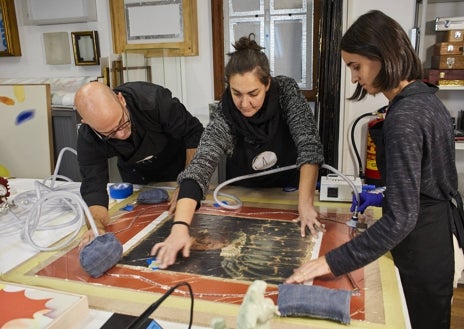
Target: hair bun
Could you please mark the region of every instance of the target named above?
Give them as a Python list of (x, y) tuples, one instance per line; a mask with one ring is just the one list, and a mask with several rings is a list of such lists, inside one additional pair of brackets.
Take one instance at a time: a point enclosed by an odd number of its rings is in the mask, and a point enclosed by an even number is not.
[(242, 37), (232, 45), (236, 51), (246, 50), (249, 49), (257, 51), (261, 51), (264, 47), (259, 46), (255, 40), (255, 35), (254, 33), (250, 33), (247, 37)]

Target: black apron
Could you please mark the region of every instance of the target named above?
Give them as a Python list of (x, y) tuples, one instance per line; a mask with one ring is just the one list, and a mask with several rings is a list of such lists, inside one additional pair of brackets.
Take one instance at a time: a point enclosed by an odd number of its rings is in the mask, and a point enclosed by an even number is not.
[[(275, 153), (277, 157), (277, 163), (272, 167), (267, 170), (296, 164), (297, 152), (295, 144), (291, 136), (288, 126), (284, 120), (280, 120), (277, 130), (274, 135), (273, 139), (263, 144), (258, 145), (247, 142), (243, 137), (238, 137), (233, 155), (227, 158), (226, 175), (227, 179), (229, 179), (244, 175), (260, 172), (252, 168), (253, 159), (258, 155), (265, 151), (271, 151)], [(242, 180), (235, 183), (237, 185), (249, 187), (291, 187), (298, 188), (299, 182), (299, 170), (293, 169), (288, 171)]]
[(452, 207), (449, 201), (437, 200), (421, 195), (419, 217), (415, 228), (404, 240), (391, 251), (396, 266), (398, 267), (411, 322), (413, 328), (428, 329), (449, 329), (451, 307), (451, 300), (453, 292), (454, 266), (454, 250), (451, 235), (451, 230), (449, 218), (451, 217)]
[[(272, 79), (261, 109), (251, 117), (244, 117), (236, 107), (232, 98), (230, 88), (227, 88), (222, 97), (223, 112), (226, 120), (231, 126), (236, 138), (236, 142), (233, 154), (227, 158), (226, 169), (226, 178), (228, 179), (263, 171), (253, 169), (252, 165), (255, 157), (266, 151), (274, 152), (277, 159), (276, 164), (267, 170), (296, 164), (297, 150), (286, 121), (282, 116), (282, 110), (280, 104), (280, 91), (278, 83)], [(295, 169), (239, 181), (234, 184), (249, 187), (285, 187), (298, 188), (299, 182), (299, 171)]]

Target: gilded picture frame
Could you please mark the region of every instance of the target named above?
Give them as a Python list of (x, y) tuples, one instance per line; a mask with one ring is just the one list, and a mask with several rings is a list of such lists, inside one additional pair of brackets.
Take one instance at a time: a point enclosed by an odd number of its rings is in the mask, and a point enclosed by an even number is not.
[(14, 1), (6, 0), (0, 0), (0, 57), (15, 56), (21, 56), (21, 51), (18, 28), (15, 9)]
[(78, 32), (71, 32), (75, 66), (95, 65), (99, 65), (100, 61), (100, 55), (98, 37), (98, 31), (80, 31)]
[[(144, 53), (146, 57), (169, 56), (195, 56), (199, 55), (198, 42), (197, 0), (183, 0), (171, 2), (159, 0), (152, 0), (136, 4), (132, 1), (116, 0), (109, 1), (113, 43), (113, 49), (114, 53), (119, 54), (125, 52), (131, 52)], [(155, 19), (145, 19), (146, 13), (159, 13), (159, 10), (153, 8), (158, 5), (164, 9), (172, 9), (165, 12), (172, 14), (176, 12), (171, 10), (177, 5), (179, 6), (178, 15), (175, 19), (169, 20), (169, 24), (163, 24), (163, 29), (180, 21), (181, 31), (182, 37), (177, 39), (175, 36), (171, 38), (161, 35), (148, 37), (143, 36), (138, 40), (131, 40), (132, 28), (136, 29), (142, 26), (147, 29), (156, 24), (161, 24)], [(138, 30), (135, 34), (144, 32)], [(143, 24), (136, 25), (139, 22), (143, 22)], [(155, 30), (159, 30), (157, 25)]]

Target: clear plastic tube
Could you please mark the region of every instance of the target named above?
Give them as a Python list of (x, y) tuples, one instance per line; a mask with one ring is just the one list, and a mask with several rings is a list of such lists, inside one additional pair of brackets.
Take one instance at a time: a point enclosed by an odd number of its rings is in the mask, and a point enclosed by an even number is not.
[[(272, 174), (297, 168), (297, 165), (290, 165), (287, 166), (269, 170), (251, 174), (239, 176), (225, 181), (216, 187), (213, 193), (213, 197), (215, 201), (220, 207), (231, 210), (236, 210), (242, 208), (242, 203), (240, 199), (232, 195), (222, 193), (220, 194), (219, 192), (223, 187), (235, 182), (246, 179)], [(324, 163), (321, 167), (329, 170), (338, 175), (348, 183), (352, 189), (358, 204), (360, 200), (359, 193), (356, 187), (352, 181), (346, 176), (333, 167)], [(219, 194), (235, 200), (237, 204), (230, 205), (218, 199)], [(357, 205), (355, 210), (357, 214)]]
[[(21, 237), (29, 244), (36, 249), (42, 251), (49, 251), (58, 250), (66, 247), (71, 244), (78, 234), (85, 223), (85, 215), (96, 238), (99, 234), (96, 225), (88, 207), (81, 197), (78, 188), (75, 192), (71, 192), (68, 185), (55, 186), (57, 178), (72, 182), (69, 178), (57, 174), (59, 170), (64, 152), (69, 151), (77, 155), (77, 152), (73, 148), (65, 147), (60, 151), (55, 169), (54, 174), (41, 182), (36, 180), (34, 183), (34, 190), (21, 193), (15, 196), (13, 200), (14, 205), (25, 209), (27, 213), (25, 220), (19, 218), (16, 213), (9, 209), (7, 215), (12, 215), (20, 225), (12, 225), (11, 221), (2, 228), (13, 230), (22, 231)], [(75, 229), (63, 241), (50, 247), (41, 246), (35, 242), (33, 236), (38, 231), (52, 231), (69, 227), (74, 225)], [(52, 223), (65, 212), (69, 212), (62, 219), (71, 218), (65, 222), (61, 221), (58, 225)], [(42, 216), (45, 212), (49, 216), (46, 220)], [(47, 181), (50, 181), (50, 186), (46, 185)], [(55, 217), (51, 216), (56, 213)], [(73, 184), (72, 188), (76, 188)]]

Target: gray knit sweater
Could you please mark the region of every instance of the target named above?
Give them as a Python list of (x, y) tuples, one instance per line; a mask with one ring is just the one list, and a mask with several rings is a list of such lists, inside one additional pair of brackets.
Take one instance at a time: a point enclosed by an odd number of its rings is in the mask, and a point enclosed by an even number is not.
[[(322, 164), (324, 160), (323, 155), (323, 150), (318, 133), (317, 127), (309, 104), (301, 93), (299, 88), (294, 79), (283, 76), (279, 76), (274, 78), (279, 87), (280, 97), (279, 101), (282, 112), (282, 116), (288, 125), (293, 139), (297, 148), (298, 156), (296, 160), (298, 167), (305, 163), (318, 164)], [(189, 166), (179, 175), (177, 180), (180, 185), (186, 179), (194, 180), (200, 186), (204, 198), (207, 194), (211, 177), (221, 157), (225, 154), (232, 154), (241, 150), (235, 149), (235, 144), (236, 136), (234, 136), (233, 130), (226, 121), (222, 109), (222, 103), (219, 103), (218, 108), (212, 113), (210, 121), (202, 135), (197, 151)]]
[[(437, 200), (448, 200), (457, 192), (457, 174), (455, 164), (455, 154), (454, 135), (450, 114), (435, 94), (437, 87), (417, 81), (407, 86), (391, 101), (383, 127), (383, 137), (385, 145), (385, 155), (386, 163), (382, 166), (386, 172), (381, 174), (386, 178), (386, 199), (383, 205), (383, 216), (375, 224), (353, 240), (327, 253), (326, 258), (329, 266), (335, 275), (343, 274), (366, 265), (394, 248), (414, 230), (419, 220), (420, 200), (421, 195)], [(446, 215), (444, 214), (443, 225), (448, 225)]]

